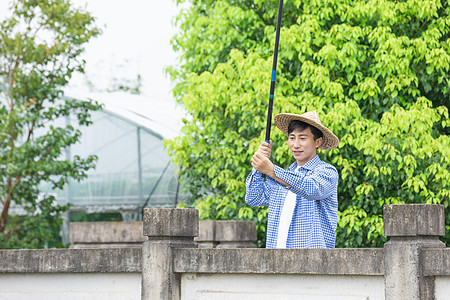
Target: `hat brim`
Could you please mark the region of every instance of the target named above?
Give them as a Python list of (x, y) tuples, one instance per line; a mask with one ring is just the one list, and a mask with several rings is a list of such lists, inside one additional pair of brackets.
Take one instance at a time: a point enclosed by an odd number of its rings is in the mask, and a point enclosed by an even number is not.
[(288, 127), (291, 122), (295, 120), (301, 121), (306, 123), (315, 127), (322, 132), (323, 136), (323, 140), (321, 145), (318, 149), (328, 150), (336, 148), (339, 144), (339, 140), (336, 135), (333, 134), (328, 128), (317, 122), (307, 117), (301, 115), (284, 113), (279, 113), (274, 118), (274, 122), (277, 127), (288, 137)]

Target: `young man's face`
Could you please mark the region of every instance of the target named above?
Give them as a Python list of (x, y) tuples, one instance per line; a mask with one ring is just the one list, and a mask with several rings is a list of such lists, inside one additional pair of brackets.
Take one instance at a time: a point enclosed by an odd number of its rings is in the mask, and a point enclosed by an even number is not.
[(314, 137), (309, 127), (302, 131), (298, 128), (289, 134), (288, 141), (289, 148), (292, 154), (296, 160), (298, 165), (302, 166), (312, 158), (316, 155), (316, 149), (320, 146), (322, 142), (322, 138), (318, 138), (317, 140), (314, 140)]

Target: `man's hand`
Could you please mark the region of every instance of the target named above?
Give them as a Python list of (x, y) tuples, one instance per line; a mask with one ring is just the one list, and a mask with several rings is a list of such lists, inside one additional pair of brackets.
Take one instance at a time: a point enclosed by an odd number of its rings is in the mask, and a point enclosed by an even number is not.
[(274, 170), (274, 166), (272, 162), (264, 155), (259, 152), (257, 152), (253, 155), (252, 160), (252, 166), (258, 171), (264, 174), (268, 175), (273, 174)]
[(274, 167), (273, 163), (269, 160), (271, 153), (272, 141), (269, 142), (271, 143), (264, 142), (259, 146), (257, 152), (253, 155), (252, 160), (252, 166), (258, 171), (262, 173), (270, 176), (274, 171)]
[(269, 159), (271, 154), (272, 140), (270, 143), (264, 142), (259, 146), (257, 152), (253, 155), (252, 160), (252, 166), (258, 171), (269, 176), (285, 186), (290, 186), (287, 182), (276, 176), (274, 172), (274, 165)]

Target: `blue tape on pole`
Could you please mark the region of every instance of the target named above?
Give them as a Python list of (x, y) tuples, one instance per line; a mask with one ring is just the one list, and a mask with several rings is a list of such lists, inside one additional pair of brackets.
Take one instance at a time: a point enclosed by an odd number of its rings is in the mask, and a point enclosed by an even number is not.
[(266, 143), (269, 143), (269, 141), (265, 140)]
[(272, 99), (274, 98), (274, 95), (270, 95), (269, 98)]
[(272, 74), (271, 81), (275, 81), (276, 79), (276, 70), (272, 70)]

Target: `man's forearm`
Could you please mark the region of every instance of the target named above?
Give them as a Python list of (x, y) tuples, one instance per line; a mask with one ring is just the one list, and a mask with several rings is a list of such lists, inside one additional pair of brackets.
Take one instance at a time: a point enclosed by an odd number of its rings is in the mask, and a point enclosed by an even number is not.
[(276, 176), (275, 172), (274, 171), (274, 167), (275, 167), (274, 165), (270, 173), (269, 171), (269, 174), (266, 174), (284, 186), (289, 186), (291, 185), (282, 179)]

